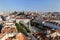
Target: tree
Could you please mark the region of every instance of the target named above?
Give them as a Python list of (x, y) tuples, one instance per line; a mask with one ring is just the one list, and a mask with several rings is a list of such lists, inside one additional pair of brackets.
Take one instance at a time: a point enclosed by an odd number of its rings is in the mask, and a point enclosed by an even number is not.
[(17, 13), (15, 10), (12, 14), (12, 15), (16, 15)]
[(21, 12), (16, 16), (25, 15), (24, 11), (22, 12)]
[(18, 32), (22, 32), (23, 34), (24, 31), (21, 26), (17, 23), (15, 23), (16, 29), (17, 27)]
[[(27, 31), (28, 33), (30, 33), (30, 31), (29, 28), (26, 27), (25, 25), (21, 23), (15, 23), (15, 25), (18, 31), (19, 32), (25, 33)], [(24, 29), (26, 29), (24, 30)], [(25, 30), (27, 30), (25, 31)]]
[(30, 22), (31, 26), (33, 26), (40, 29), (44, 29), (42, 25), (43, 24), (40, 24), (34, 21), (34, 20), (33, 18)]
[(19, 22), (20, 26), (21, 25), (29, 34), (30, 32), (29, 28), (24, 25), (24, 24)]

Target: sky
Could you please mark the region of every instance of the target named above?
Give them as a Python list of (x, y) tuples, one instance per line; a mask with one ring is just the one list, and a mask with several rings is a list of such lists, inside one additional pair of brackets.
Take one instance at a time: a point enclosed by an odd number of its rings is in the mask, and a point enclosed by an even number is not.
[(60, 12), (60, 0), (0, 0), (0, 11), (34, 11), (47, 12)]

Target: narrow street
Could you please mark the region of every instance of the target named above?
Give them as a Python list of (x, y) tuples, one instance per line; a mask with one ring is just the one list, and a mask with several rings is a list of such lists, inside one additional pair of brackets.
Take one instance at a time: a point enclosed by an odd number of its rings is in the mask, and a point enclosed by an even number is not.
[(32, 35), (36, 32), (40, 32), (41, 30), (33, 26), (32, 27), (29, 23), (29, 28), (31, 32), (29, 35), (29, 36), (31, 39), (32, 40), (37, 40), (37, 38), (36, 38)]

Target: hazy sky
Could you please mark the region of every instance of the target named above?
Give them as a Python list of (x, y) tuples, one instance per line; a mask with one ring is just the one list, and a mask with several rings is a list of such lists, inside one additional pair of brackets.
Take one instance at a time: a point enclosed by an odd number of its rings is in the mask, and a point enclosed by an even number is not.
[(21, 11), (40, 11), (44, 12), (45, 10), (45, 12), (52, 11), (59, 11), (60, 13), (60, 0), (0, 0), (0, 11), (10, 11), (8, 10), (14, 11), (12, 10)]

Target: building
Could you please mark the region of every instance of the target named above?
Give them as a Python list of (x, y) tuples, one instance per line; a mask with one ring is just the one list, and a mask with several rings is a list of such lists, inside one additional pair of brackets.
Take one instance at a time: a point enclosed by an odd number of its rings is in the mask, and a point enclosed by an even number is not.
[(56, 29), (60, 29), (60, 21), (58, 20), (51, 20), (49, 21), (43, 21), (42, 23), (43, 25), (56, 30)]

